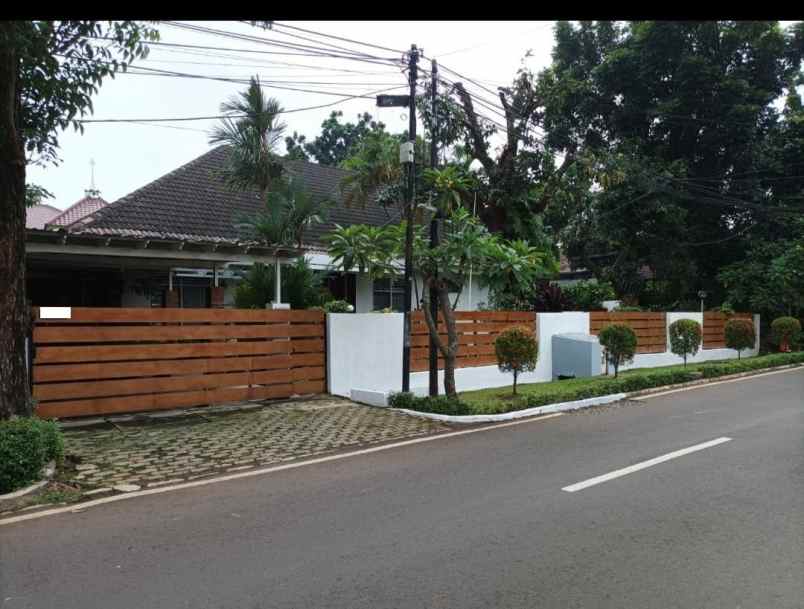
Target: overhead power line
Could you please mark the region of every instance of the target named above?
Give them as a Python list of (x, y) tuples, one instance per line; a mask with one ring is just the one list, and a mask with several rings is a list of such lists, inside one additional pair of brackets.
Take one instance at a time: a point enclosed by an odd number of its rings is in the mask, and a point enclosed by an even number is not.
[[(80, 123), (146, 123), (198, 121), (211, 120), (245, 118), (246, 115), (224, 114), (218, 115), (187, 117), (138, 118), (134, 119), (130, 118), (100, 119), (81, 119), (77, 121)], [(283, 110), (280, 114), (285, 114), (301, 112), (329, 107), (343, 103), (352, 99), (356, 99), (383, 93), (401, 88), (407, 88), (407, 85), (400, 85), (400, 86), (373, 91), (360, 95), (356, 95), (343, 99), (328, 103), (316, 105)]]
[(361, 45), (395, 53), (402, 54), (407, 51), (404, 51), (370, 43), (363, 41), (359, 41), (351, 39), (306, 29), (295, 26), (273, 22), (273, 26), (277, 27), (290, 29), (324, 37)]

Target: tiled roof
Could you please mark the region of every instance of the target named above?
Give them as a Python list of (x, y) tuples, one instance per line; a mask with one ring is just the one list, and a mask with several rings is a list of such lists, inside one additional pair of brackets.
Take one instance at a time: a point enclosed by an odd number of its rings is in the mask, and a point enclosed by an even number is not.
[[(228, 150), (225, 146), (219, 146), (109, 205), (95, 215), (89, 223), (78, 230), (83, 233), (115, 236), (234, 242), (243, 238), (234, 225), (242, 215), (252, 215), (262, 207), (257, 191), (238, 192), (228, 188), (216, 173), (224, 166)], [(307, 247), (321, 246), (321, 237), (333, 229), (335, 222), (342, 225), (361, 224), (380, 225), (395, 221), (399, 212), (368, 203), (364, 209), (358, 206), (348, 208), (343, 205), (339, 187), (342, 179), (349, 173), (342, 169), (301, 161), (281, 160), (287, 174), (300, 177), (314, 196), (333, 200), (325, 223), (310, 226), (305, 233), (304, 242)]]
[(61, 210), (52, 206), (44, 204), (39, 204), (31, 207), (26, 210), (26, 228), (31, 229), (43, 229), (45, 224), (53, 218), (61, 213)]
[(70, 227), (80, 220), (85, 219), (92, 214), (109, 205), (109, 203), (100, 197), (94, 197), (88, 195), (78, 201), (47, 222), (48, 225)]

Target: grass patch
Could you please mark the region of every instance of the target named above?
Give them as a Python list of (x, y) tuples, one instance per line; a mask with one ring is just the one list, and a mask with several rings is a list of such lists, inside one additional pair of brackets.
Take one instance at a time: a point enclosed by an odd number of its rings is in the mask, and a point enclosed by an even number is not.
[(681, 365), (634, 369), (622, 372), (616, 380), (611, 375), (597, 377), (518, 385), (518, 396), (512, 396), (510, 387), (463, 392), (459, 394), (459, 400), (467, 406), (468, 414), (494, 414), (605, 395), (630, 392), (686, 382), (702, 378), (715, 378), (726, 375), (804, 362), (804, 352), (779, 353), (736, 360), (724, 360), (690, 364), (685, 368)]

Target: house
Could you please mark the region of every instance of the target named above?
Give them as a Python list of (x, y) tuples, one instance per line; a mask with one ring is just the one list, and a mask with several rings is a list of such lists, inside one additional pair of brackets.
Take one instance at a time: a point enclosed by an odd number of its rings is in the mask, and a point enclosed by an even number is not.
[[(300, 256), (306, 257), (314, 269), (326, 275), (326, 285), (335, 297), (352, 303), (358, 313), (390, 307), (401, 311), (404, 302), (401, 281), (373, 280), (365, 274), (334, 272), (323, 238), (338, 224), (344, 226), (355, 224), (383, 225), (400, 221), (398, 210), (375, 205), (346, 207), (339, 192), (346, 170), (303, 161), (282, 160), (287, 175), (301, 179), (314, 196), (331, 201), (326, 222), (309, 226), (304, 232), (303, 247), (267, 247), (243, 240), (235, 227), (239, 219), (263, 208), (257, 191), (238, 192), (228, 188), (217, 172), (224, 166), (229, 149), (221, 145), (114, 202), (92, 210), (90, 214), (50, 230), (29, 229), (27, 240), (29, 288), (33, 305), (153, 307), (228, 307), (234, 305), (234, 290), (246, 269), (255, 263), (282, 264)], [(487, 299), (487, 292), (475, 280), (460, 295), (458, 309), (475, 308)], [(413, 296), (419, 301), (420, 281)]]

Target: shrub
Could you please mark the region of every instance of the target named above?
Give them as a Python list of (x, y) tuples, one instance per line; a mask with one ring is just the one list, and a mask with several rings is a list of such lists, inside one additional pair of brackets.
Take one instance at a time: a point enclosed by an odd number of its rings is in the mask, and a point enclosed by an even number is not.
[[(292, 309), (303, 309), (314, 306), (320, 306), (330, 295), (322, 285), (322, 276), (311, 268), (310, 263), (302, 256), (291, 264), (283, 265), (281, 272), (282, 283), (281, 290), (283, 300), (289, 303)], [(273, 265), (265, 265), (261, 263), (255, 263), (234, 290), (235, 308), (263, 309), (267, 303), (272, 302), (275, 298), (275, 270)]]
[(610, 300), (614, 300), (616, 296), (613, 286), (608, 282), (599, 282), (593, 281), (582, 281), (564, 288), (564, 292), (568, 299), (573, 302), (575, 308), (582, 311), (597, 310), (603, 309), (603, 301)]
[(779, 345), (780, 351), (785, 352), (790, 352), (790, 343), (796, 340), (801, 330), (801, 324), (796, 318), (790, 317), (781, 317), (774, 320), (771, 325), (771, 333), (773, 338)]
[(620, 312), (640, 312), (644, 310), (640, 307), (636, 306), (621, 305), (616, 307), (615, 311)]
[(63, 442), (56, 423), (35, 418), (18, 418), (0, 422), (0, 494), (11, 492), (38, 480), (43, 466), (50, 460), (60, 460), (63, 454)]
[(756, 336), (753, 322), (743, 319), (731, 319), (726, 322), (724, 330), (726, 347), (737, 350), (738, 354), (738, 359), (741, 359), (741, 351), (745, 349), (751, 349), (755, 344)]
[(457, 398), (446, 396), (432, 396), (420, 397), (416, 396), (411, 393), (401, 392), (390, 394), (388, 402), (391, 407), (412, 410), (422, 412), (426, 412), (456, 416), (473, 414), (472, 410), (469, 405)]
[(686, 367), (687, 359), (690, 355), (694, 356), (698, 351), (701, 344), (701, 327), (699, 323), (690, 319), (680, 319), (669, 325), (669, 335), (671, 352), (683, 358), (685, 368)]
[(603, 328), (599, 334), (599, 339), (601, 346), (605, 349), (607, 360), (614, 366), (615, 374), (615, 378), (617, 378), (620, 365), (633, 359), (637, 345), (637, 337), (633, 330), (628, 326), (624, 324), (610, 324)]
[(525, 326), (515, 326), (502, 331), (495, 340), (495, 352), (500, 372), (512, 372), (514, 377), (513, 388), (513, 394), (516, 395), (518, 375), (522, 372), (534, 370), (537, 362), (538, 354), (538, 343), (532, 331)]
[(560, 286), (556, 284), (546, 283), (541, 283), (535, 288), (532, 304), (532, 310), (539, 312), (561, 312), (573, 309), (573, 303), (562, 290)]
[(346, 301), (342, 300), (332, 300), (325, 303), (322, 308), (323, 308), (325, 312), (332, 313), (349, 313), (354, 312), (354, 306)]

